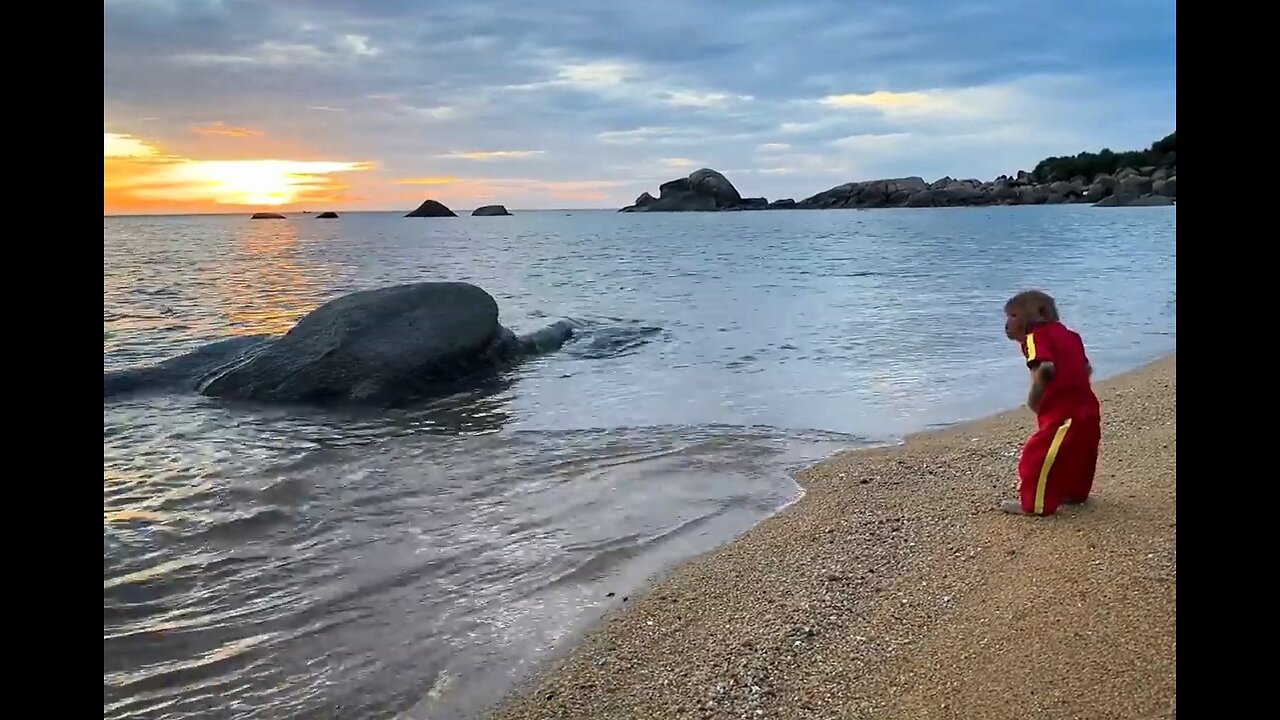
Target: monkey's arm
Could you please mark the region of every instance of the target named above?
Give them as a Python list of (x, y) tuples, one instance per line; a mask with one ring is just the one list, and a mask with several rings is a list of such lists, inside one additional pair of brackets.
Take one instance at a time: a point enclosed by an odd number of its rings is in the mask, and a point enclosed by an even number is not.
[(1028, 396), (1027, 405), (1033, 412), (1037, 412), (1046, 384), (1052, 380), (1055, 370), (1054, 364), (1050, 361), (1043, 361), (1036, 364), (1031, 371), (1031, 385)]

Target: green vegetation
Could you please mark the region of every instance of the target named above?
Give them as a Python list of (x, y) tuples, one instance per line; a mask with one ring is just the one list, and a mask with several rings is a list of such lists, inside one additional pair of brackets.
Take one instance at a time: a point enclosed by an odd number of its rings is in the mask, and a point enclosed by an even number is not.
[(1097, 153), (1083, 152), (1074, 156), (1052, 157), (1040, 161), (1032, 172), (1035, 181), (1043, 183), (1070, 179), (1077, 176), (1083, 176), (1086, 182), (1091, 182), (1100, 174), (1114, 174), (1125, 167), (1138, 168), (1153, 166), (1158, 167), (1176, 167), (1176, 131), (1155, 142), (1146, 150), (1115, 153), (1109, 149), (1104, 149)]

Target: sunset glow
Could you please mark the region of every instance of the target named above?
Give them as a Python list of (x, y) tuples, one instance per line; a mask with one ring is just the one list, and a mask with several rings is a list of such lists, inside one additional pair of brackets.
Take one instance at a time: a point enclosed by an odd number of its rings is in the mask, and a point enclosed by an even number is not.
[(154, 207), (177, 207), (197, 210), (231, 206), (281, 206), (304, 202), (332, 202), (340, 199), (346, 187), (334, 175), (372, 169), (370, 163), (331, 161), (303, 161), (272, 159), (202, 160), (165, 154), (158, 146), (126, 134), (104, 133), (104, 213), (141, 211)]
[[(494, 0), (455, 4), (378, 0), (316, 3), (257, 0), (104, 0), (104, 127), (105, 213), (408, 212), (429, 198), (461, 211), (496, 202), (514, 210), (621, 207), (701, 167), (721, 171), (743, 197), (802, 199), (846, 183), (907, 176), (991, 179), (1033, 167), (1042, 159), (1091, 149), (1144, 147), (1176, 126), (1176, 12), (1153, 12), (1144, 4), (1113, 4), (1105, 14), (1083, 12), (1073, 3), (880, 3), (851, 12), (842, 4), (816, 0), (758, 3), (652, 3), (642, 13), (623, 3), (592, 3), (589, 10), (527, 2), (517, 10)], [(1046, 28), (1058, 29), (1051, 44), (1038, 43)]]

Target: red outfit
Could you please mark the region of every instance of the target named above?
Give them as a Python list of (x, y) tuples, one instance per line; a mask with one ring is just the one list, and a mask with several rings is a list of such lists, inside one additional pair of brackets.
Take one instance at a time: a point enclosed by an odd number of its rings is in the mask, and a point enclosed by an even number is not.
[(1052, 515), (1064, 500), (1084, 501), (1092, 489), (1101, 437), (1100, 404), (1090, 385), (1088, 358), (1080, 336), (1060, 322), (1054, 321), (1036, 326), (1021, 344), (1028, 367), (1033, 369), (1043, 362), (1053, 362), (1054, 374), (1045, 386), (1037, 412), (1038, 428), (1024, 444), (1018, 466), (1020, 503), (1025, 512), (1040, 515)]

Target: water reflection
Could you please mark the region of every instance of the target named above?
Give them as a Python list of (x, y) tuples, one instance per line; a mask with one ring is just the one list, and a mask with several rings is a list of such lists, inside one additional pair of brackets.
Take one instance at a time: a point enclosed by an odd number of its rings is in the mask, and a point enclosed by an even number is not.
[(512, 418), (509, 410), (510, 390), (517, 380), (516, 373), (509, 372), (483, 379), (473, 386), (448, 397), (433, 402), (412, 414), (417, 428), (438, 433), (468, 435), (491, 433), (501, 430)]
[[(501, 224), (408, 222), (395, 213), (345, 215), (341, 224), (304, 220), (254, 224), (243, 218), (111, 219), (104, 241), (104, 368), (150, 365), (235, 333), (280, 332), (327, 297), (416, 280), (465, 279), (497, 296), (504, 325), (523, 333), (565, 316), (584, 320), (583, 334), (563, 350), (523, 362), (513, 372), (423, 405), (389, 412), (252, 406), (186, 394), (157, 394), (104, 403), (104, 718), (452, 718), (485, 704), (560, 649), (565, 639), (655, 575), (742, 532), (795, 495), (787, 473), (832, 451), (1021, 403), (1017, 358), (999, 332), (998, 301), (1026, 283), (1047, 284), (1081, 326), (1100, 374), (1175, 347), (1176, 226), (1170, 207), (1129, 215), (1047, 206), (994, 211), (698, 215), (522, 214)], [(946, 348), (947, 373), (937, 374), (938, 348)]]
[(259, 432), (279, 432), (284, 428), (309, 442), (326, 446), (348, 446), (380, 442), (388, 438), (423, 434), (444, 435), (480, 435), (500, 431), (513, 419), (510, 407), (514, 385), (519, 381), (520, 371), (514, 370), (480, 377), (440, 388), (439, 395), (434, 399), (402, 408), (348, 406), (325, 407), (296, 405), (270, 406), (247, 401), (221, 400), (216, 401), (245, 426)]
[(304, 315), (323, 302), (325, 289), (333, 285), (334, 273), (328, 264), (307, 262), (305, 241), (300, 238), (295, 222), (263, 223), (245, 222), (238, 230), (228, 272), (218, 274), (222, 311), (229, 325), (228, 330), (233, 335), (284, 334)]

